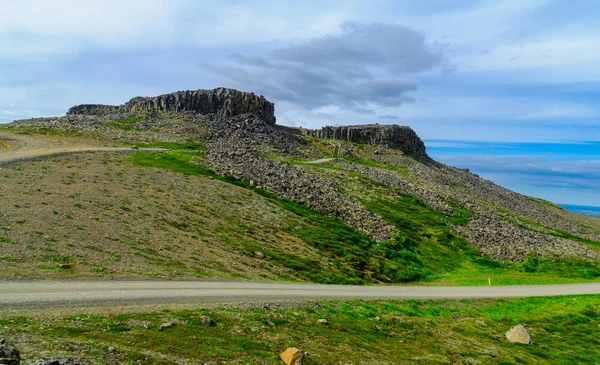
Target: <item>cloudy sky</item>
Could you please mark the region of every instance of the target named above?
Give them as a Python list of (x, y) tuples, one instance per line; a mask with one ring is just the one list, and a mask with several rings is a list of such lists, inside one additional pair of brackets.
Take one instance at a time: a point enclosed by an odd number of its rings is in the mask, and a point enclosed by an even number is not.
[(180, 90), (226, 86), (262, 94), (276, 103), (276, 113), (280, 124), (310, 127), (329, 125), (372, 123), (410, 125), (425, 140), (431, 155), (453, 166), (465, 167), (513, 190), (563, 203), (600, 206), (600, 21), (600, 3), (594, 0), (497, 0), (281, 1), (108, 0), (91, 2), (76, 0), (0, 0), (0, 123), (23, 118), (64, 114), (71, 105), (83, 103), (119, 104), (137, 95), (149, 96)]

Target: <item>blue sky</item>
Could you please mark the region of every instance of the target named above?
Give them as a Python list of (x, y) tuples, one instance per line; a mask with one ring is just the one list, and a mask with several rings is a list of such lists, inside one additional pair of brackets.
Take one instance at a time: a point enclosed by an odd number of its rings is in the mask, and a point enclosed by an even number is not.
[(120, 104), (134, 96), (159, 94), (180, 90), (225, 86), (256, 92), (275, 102), (278, 121), (282, 124), (309, 127), (328, 125), (372, 123), (410, 125), (425, 140), (431, 155), (448, 164), (466, 168), (511, 189), (564, 204), (600, 205), (600, 3), (592, 0), (564, 1), (541, 0), (489, 1), (449, 0), (415, 1), (272, 1), (110, 0), (91, 2), (68, 0), (2, 0), (0, 10), (0, 123), (22, 118), (64, 114), (70, 106), (82, 103)]

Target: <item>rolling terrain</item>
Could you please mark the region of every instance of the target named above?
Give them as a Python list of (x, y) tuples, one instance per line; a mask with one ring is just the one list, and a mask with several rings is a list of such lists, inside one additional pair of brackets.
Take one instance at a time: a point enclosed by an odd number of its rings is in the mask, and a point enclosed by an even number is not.
[[(71, 108), (66, 116), (17, 121), (0, 127), (0, 336), (20, 348), (23, 359), (60, 359), (60, 363), (113, 364), (281, 364), (278, 354), (290, 346), (306, 351), (306, 364), (392, 364), (407, 363), (514, 364), (592, 363), (597, 362), (600, 270), (600, 219), (572, 213), (550, 202), (512, 192), (467, 171), (431, 160), (421, 139), (408, 127), (370, 125), (309, 130), (276, 125), (273, 105), (261, 97), (228, 89), (181, 92), (150, 98), (135, 98), (120, 106), (84, 105)], [(505, 331), (522, 323), (534, 341), (528, 345), (509, 343)]]
[[(364, 126), (313, 131), (277, 126), (265, 99), (226, 88), (175, 97), (137, 98), (121, 107), (93, 106), (72, 107), (67, 116), (18, 121), (2, 127), (0, 213), (1, 277), (5, 279), (98, 277), (231, 278), (349, 284), (423, 282), (428, 283), (483, 285), (493, 276), (496, 284), (596, 281), (600, 276), (600, 221), (591, 217), (570, 213), (550, 202), (514, 193), (468, 172), (430, 160), (420, 139), (408, 127)], [(198, 104), (206, 95), (210, 95), (203, 114), (184, 109)], [(166, 110), (153, 111), (156, 104)], [(333, 157), (336, 147), (342, 152)], [(247, 111), (262, 110), (260, 115)]]

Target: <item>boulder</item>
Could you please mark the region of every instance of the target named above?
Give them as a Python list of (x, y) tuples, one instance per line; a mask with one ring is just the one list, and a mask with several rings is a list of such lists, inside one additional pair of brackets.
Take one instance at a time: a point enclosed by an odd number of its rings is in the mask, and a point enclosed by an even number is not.
[(317, 323), (321, 325), (328, 325), (328, 321), (325, 319), (319, 319), (318, 321), (317, 319)]
[(206, 316), (202, 316), (201, 318), (201, 322), (202, 326), (207, 327), (212, 327), (216, 326), (216, 324), (210, 317)]
[(506, 337), (508, 341), (513, 343), (532, 344), (531, 338), (528, 332), (523, 325), (519, 324), (519, 325), (513, 327), (506, 333)]
[(4, 338), (0, 342), (0, 365), (19, 365), (21, 361), (20, 351), (13, 345), (9, 343), (8, 344)]
[(167, 322), (161, 324), (160, 326), (160, 330), (162, 330), (176, 326), (175, 325), (175, 323), (171, 321), (167, 321)]
[(283, 362), (287, 365), (303, 365), (304, 353), (304, 352), (296, 348), (289, 348), (284, 351), (284, 352), (280, 354), (280, 356)]

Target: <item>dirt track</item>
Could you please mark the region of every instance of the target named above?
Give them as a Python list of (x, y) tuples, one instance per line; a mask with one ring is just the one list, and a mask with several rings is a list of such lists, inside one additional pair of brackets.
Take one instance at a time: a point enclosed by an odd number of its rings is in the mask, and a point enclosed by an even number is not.
[(83, 152), (98, 151), (128, 151), (132, 148), (116, 147), (108, 147), (100, 142), (96, 141), (70, 137), (46, 135), (33, 136), (29, 135), (16, 134), (4, 131), (0, 131), (0, 165), (17, 161), (27, 160), (44, 156)]

